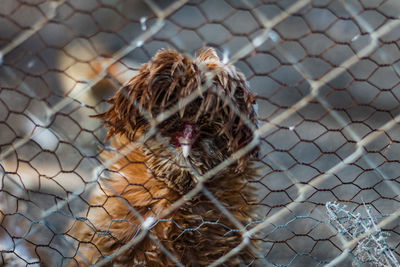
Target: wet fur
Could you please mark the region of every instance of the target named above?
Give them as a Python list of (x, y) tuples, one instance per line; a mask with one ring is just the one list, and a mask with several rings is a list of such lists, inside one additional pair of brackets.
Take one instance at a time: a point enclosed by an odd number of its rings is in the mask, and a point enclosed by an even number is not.
[[(191, 59), (173, 50), (162, 50), (148, 63), (144, 64), (139, 70), (137, 75), (108, 102), (112, 105), (107, 111), (99, 116), (108, 128), (108, 137), (116, 151), (106, 151), (102, 153), (103, 159), (112, 161), (125, 147), (137, 142), (150, 127), (146, 118), (142, 115), (144, 110), (154, 118), (206, 84), (208, 89), (199, 97), (157, 127), (158, 132), (162, 135), (161, 139), (154, 136), (115, 162), (110, 168), (111, 178), (100, 182), (100, 190), (91, 197), (90, 202), (91, 207), (85, 216), (87, 220), (77, 220), (69, 232), (70, 236), (79, 241), (79, 249), (70, 264), (84, 266), (95, 263), (110, 255), (139, 234), (141, 222), (130, 209), (133, 208), (145, 218), (157, 216), (196, 185), (197, 181), (192, 172), (183, 166), (181, 152), (171, 144), (171, 135), (185, 122), (195, 123), (198, 128), (198, 139), (187, 162), (200, 174), (204, 174), (251, 141), (253, 133), (227, 104), (217, 95), (215, 90), (219, 90), (231, 99), (236, 107), (254, 123), (255, 115), (252, 106), (254, 98), (249, 92), (242, 74), (236, 71), (234, 67), (222, 64), (213, 49), (202, 50), (196, 59)], [(203, 266), (211, 263), (230, 251), (242, 241), (241, 233), (228, 230), (237, 228), (205, 195), (199, 194), (161, 221), (155, 222), (150, 232), (185, 266)], [(206, 182), (206, 187), (232, 215), (245, 225), (251, 222), (254, 211), (251, 203), (256, 190), (248, 183), (257, 173), (252, 164), (256, 156), (256, 149)], [(171, 266), (175, 265), (149, 237), (145, 237), (139, 244), (114, 257), (112, 262), (113, 266)], [(247, 248), (225, 262), (229, 266), (251, 261), (251, 254)], [(206, 77), (208, 70), (215, 74), (208, 86)], [(186, 231), (182, 230), (194, 228), (198, 230)]]

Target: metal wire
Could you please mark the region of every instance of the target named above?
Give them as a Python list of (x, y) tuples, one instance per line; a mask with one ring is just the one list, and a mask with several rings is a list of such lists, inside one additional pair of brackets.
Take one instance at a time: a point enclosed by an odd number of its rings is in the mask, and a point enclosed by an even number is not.
[[(399, 19), (400, 4), (394, 1), (379, 0), (329, 1), (230, 1), (156, 1), (98, 0), (78, 1), (14, 0), (0, 4), (0, 217), (0, 265), (11, 266), (62, 266), (81, 254), (77, 247), (88, 243), (67, 234), (75, 222), (82, 222), (98, 234), (109, 235), (91, 223), (90, 211), (99, 207), (107, 212), (106, 206), (89, 202), (93, 192), (108, 190), (118, 194), (108, 183), (110, 167), (135, 149), (136, 145), (124, 147), (112, 161), (106, 161), (99, 155), (101, 150), (113, 150), (105, 140), (105, 130), (98, 120), (89, 117), (106, 110), (106, 100), (133, 77), (141, 64), (146, 62), (161, 48), (172, 48), (191, 56), (197, 49), (207, 46), (215, 47), (223, 62), (234, 65), (244, 73), (256, 100), (258, 129), (242, 115), (227, 96), (219, 95), (253, 132), (253, 140), (214, 168), (203, 174), (190, 170), (199, 182), (196, 186), (156, 216), (146, 219), (126, 200), (126, 206), (141, 222), (134, 237), (112, 255), (101, 255), (96, 266), (107, 264), (124, 252), (136, 247), (148, 236), (175, 265), (183, 265), (178, 259), (151, 230), (159, 224), (172, 223), (181, 234), (197, 233), (211, 225), (218, 225), (226, 235), (240, 232), (243, 241), (210, 265), (216, 266), (238, 256), (243, 249), (250, 247), (254, 256), (249, 266), (273, 266), (362, 265), (357, 243), (370, 245), (372, 241), (380, 240), (380, 230), (385, 233), (385, 253), (391, 257), (390, 262), (398, 262), (400, 253), (399, 215), (400, 122)], [(260, 149), (258, 162), (259, 176), (247, 181), (246, 186), (256, 188), (255, 201), (245, 204), (256, 206), (257, 214), (244, 223), (234, 216), (207, 188), (207, 181), (258, 145)], [(232, 225), (226, 225), (218, 221), (204, 220), (198, 225), (188, 228), (169, 216), (199, 194), (203, 194)], [(143, 144), (150, 138), (163, 138), (156, 128), (209, 87), (207, 82), (204, 87), (154, 118), (141, 109), (151, 128), (136, 144)], [(340, 212), (358, 219), (345, 220), (346, 225), (367, 221), (371, 227), (351, 236), (338, 230), (341, 220), (327, 203), (346, 202), (347, 209), (334, 206)], [(375, 253), (371, 263), (384, 266), (385, 257)], [(125, 218), (114, 218), (110, 223), (122, 222), (131, 223)], [(207, 78), (211, 80), (218, 73), (210, 72)], [(250, 240), (257, 240), (255, 247)]]

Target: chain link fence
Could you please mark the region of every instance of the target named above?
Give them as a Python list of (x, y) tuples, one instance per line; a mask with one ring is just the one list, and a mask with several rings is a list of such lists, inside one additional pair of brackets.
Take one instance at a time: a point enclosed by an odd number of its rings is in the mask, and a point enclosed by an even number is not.
[[(239, 264), (257, 266), (366, 266), (397, 266), (400, 252), (399, 204), (400, 190), (400, 130), (399, 126), (400, 96), (400, 2), (393, 0), (270, 1), (254, 0), (133, 1), (123, 0), (1, 0), (0, 8), (0, 266), (75, 266), (77, 257), (84, 257), (80, 248), (92, 246), (94, 236), (107, 235), (107, 229), (98, 229), (93, 222), (97, 213), (112, 213), (107, 194), (103, 203), (92, 203), (92, 196), (105, 191), (104, 186), (114, 165), (135, 148), (119, 151), (117, 156), (106, 161), (101, 155), (101, 150), (114, 150), (106, 140), (106, 131), (100, 120), (89, 117), (103, 112), (110, 106), (106, 102), (135, 75), (142, 64), (147, 62), (161, 49), (172, 48), (192, 58), (197, 50), (206, 46), (215, 48), (223, 64), (233, 64), (243, 73), (256, 99), (257, 127), (250, 126), (259, 145), (257, 165), (258, 174), (250, 178), (235, 192), (242, 196), (241, 208), (255, 210), (252, 214), (242, 215), (232, 212), (205, 181), (173, 201), (167, 210), (156, 212), (154, 216), (140, 219), (139, 230), (112, 255), (102, 255), (100, 250), (96, 259), (86, 259), (86, 263), (108, 264), (131, 247), (141, 247), (146, 239), (162, 251), (156, 256), (178, 266), (187, 265), (180, 256), (170, 251), (167, 243), (152, 232), (159, 226), (173, 225), (178, 237), (201, 235), (204, 229), (212, 227), (228, 240), (234, 234), (239, 234), (241, 240), (207, 264), (230, 266), (229, 262), (247, 249), (253, 252), (251, 258)], [(175, 220), (171, 214), (189, 203), (197, 195), (202, 195), (220, 215), (221, 219), (202, 218), (194, 226)], [(246, 146), (204, 175), (211, 177), (228, 166), (231, 161), (255, 148)], [(80, 239), (69, 232), (78, 225), (92, 228), (92, 239)], [(111, 216), (108, 224), (130, 224), (129, 218)], [(336, 201), (347, 206), (328, 206)], [(251, 201), (245, 197), (249, 189), (252, 193)], [(376, 247), (381, 248), (380, 252), (368, 253)], [(138, 182), (137, 186), (145, 186), (145, 182)]]

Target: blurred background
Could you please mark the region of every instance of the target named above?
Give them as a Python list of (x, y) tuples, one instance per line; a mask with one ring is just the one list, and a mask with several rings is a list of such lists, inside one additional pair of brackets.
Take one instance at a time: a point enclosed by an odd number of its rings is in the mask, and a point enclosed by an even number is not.
[[(169, 1), (107, 0), (67, 0), (57, 1), (35, 0), (2, 0), (0, 6), (0, 266), (63, 266), (77, 241), (65, 234), (71, 220), (88, 208), (87, 197), (97, 184), (101, 162), (98, 151), (104, 144), (105, 131), (98, 120), (88, 117), (106, 109), (105, 100), (112, 95), (135, 74), (139, 66), (148, 61), (159, 49), (172, 48), (190, 56), (204, 46), (215, 47), (223, 63), (232, 63), (245, 74), (251, 89), (256, 96), (261, 142), (259, 165), (261, 174), (252, 184), (257, 187), (257, 217), (249, 228), (259, 226), (256, 235), (260, 242), (262, 258), (254, 261), (254, 266), (318, 266), (333, 261), (345, 251), (346, 240), (333, 226), (325, 206), (330, 200), (345, 204), (347, 210), (368, 218), (365, 205), (371, 206), (371, 213), (378, 223), (383, 221), (382, 230), (390, 235), (386, 240), (396, 258), (400, 256), (399, 202), (400, 198), (400, 129), (398, 124), (400, 107), (400, 2), (381, 0), (319, 0), (313, 1), (211, 0)], [(356, 265), (365, 266), (351, 246), (349, 254), (344, 254), (341, 266)]]

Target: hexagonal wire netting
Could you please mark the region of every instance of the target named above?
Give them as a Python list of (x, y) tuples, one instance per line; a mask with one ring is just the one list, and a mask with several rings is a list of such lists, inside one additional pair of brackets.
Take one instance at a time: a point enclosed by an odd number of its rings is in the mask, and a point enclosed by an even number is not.
[[(68, 231), (78, 221), (90, 222), (90, 211), (97, 207), (87, 199), (98, 189), (104, 169), (112, 165), (112, 160), (105, 165), (99, 154), (99, 147), (106, 147), (105, 130), (100, 121), (89, 116), (103, 112), (107, 107), (105, 100), (111, 96), (135, 74), (141, 64), (147, 62), (161, 48), (172, 48), (192, 57), (196, 50), (205, 46), (215, 47), (224, 63), (231, 63), (243, 72), (256, 99), (257, 115), (259, 126), (255, 133), (260, 142), (259, 174), (247, 183), (256, 188), (255, 201), (242, 205), (252, 205), (257, 209), (243, 229), (223, 229), (228, 239), (229, 231), (237, 231), (257, 241), (250, 264), (257, 266), (274, 265), (284, 266), (349, 265), (396, 265), (400, 252), (399, 204), (400, 136), (399, 120), (400, 102), (399, 44), (400, 40), (399, 1), (373, 0), (328, 1), (196, 0), (191, 1), (65, 0), (56, 1), (36, 0), (2, 0), (0, 7), (0, 161), (1, 165), (0, 212), (0, 264), (14, 266), (60, 266), (68, 264), (79, 252), (77, 248), (83, 241), (71, 236)], [(361, 250), (379, 247), (383, 240), (385, 244), (378, 257), (361, 257), (357, 243), (364, 244)], [(350, 230), (365, 220), (369, 222), (364, 230), (352, 235), (341, 230), (340, 223)], [(213, 262), (214, 267), (237, 255), (242, 246), (237, 247)], [(202, 224), (197, 229), (180, 226), (181, 234), (198, 231)], [(331, 203), (327, 213), (326, 202), (345, 202), (346, 208)], [(171, 260), (180, 261), (179, 256), (163, 251)], [(228, 210), (222, 208), (220, 212), (230, 219)], [(139, 236), (134, 236), (132, 246), (140, 242)], [(382, 258), (389, 254), (395, 257), (386, 262)], [(208, 196), (217, 207), (217, 198)], [(155, 219), (155, 224), (170, 217)]]

